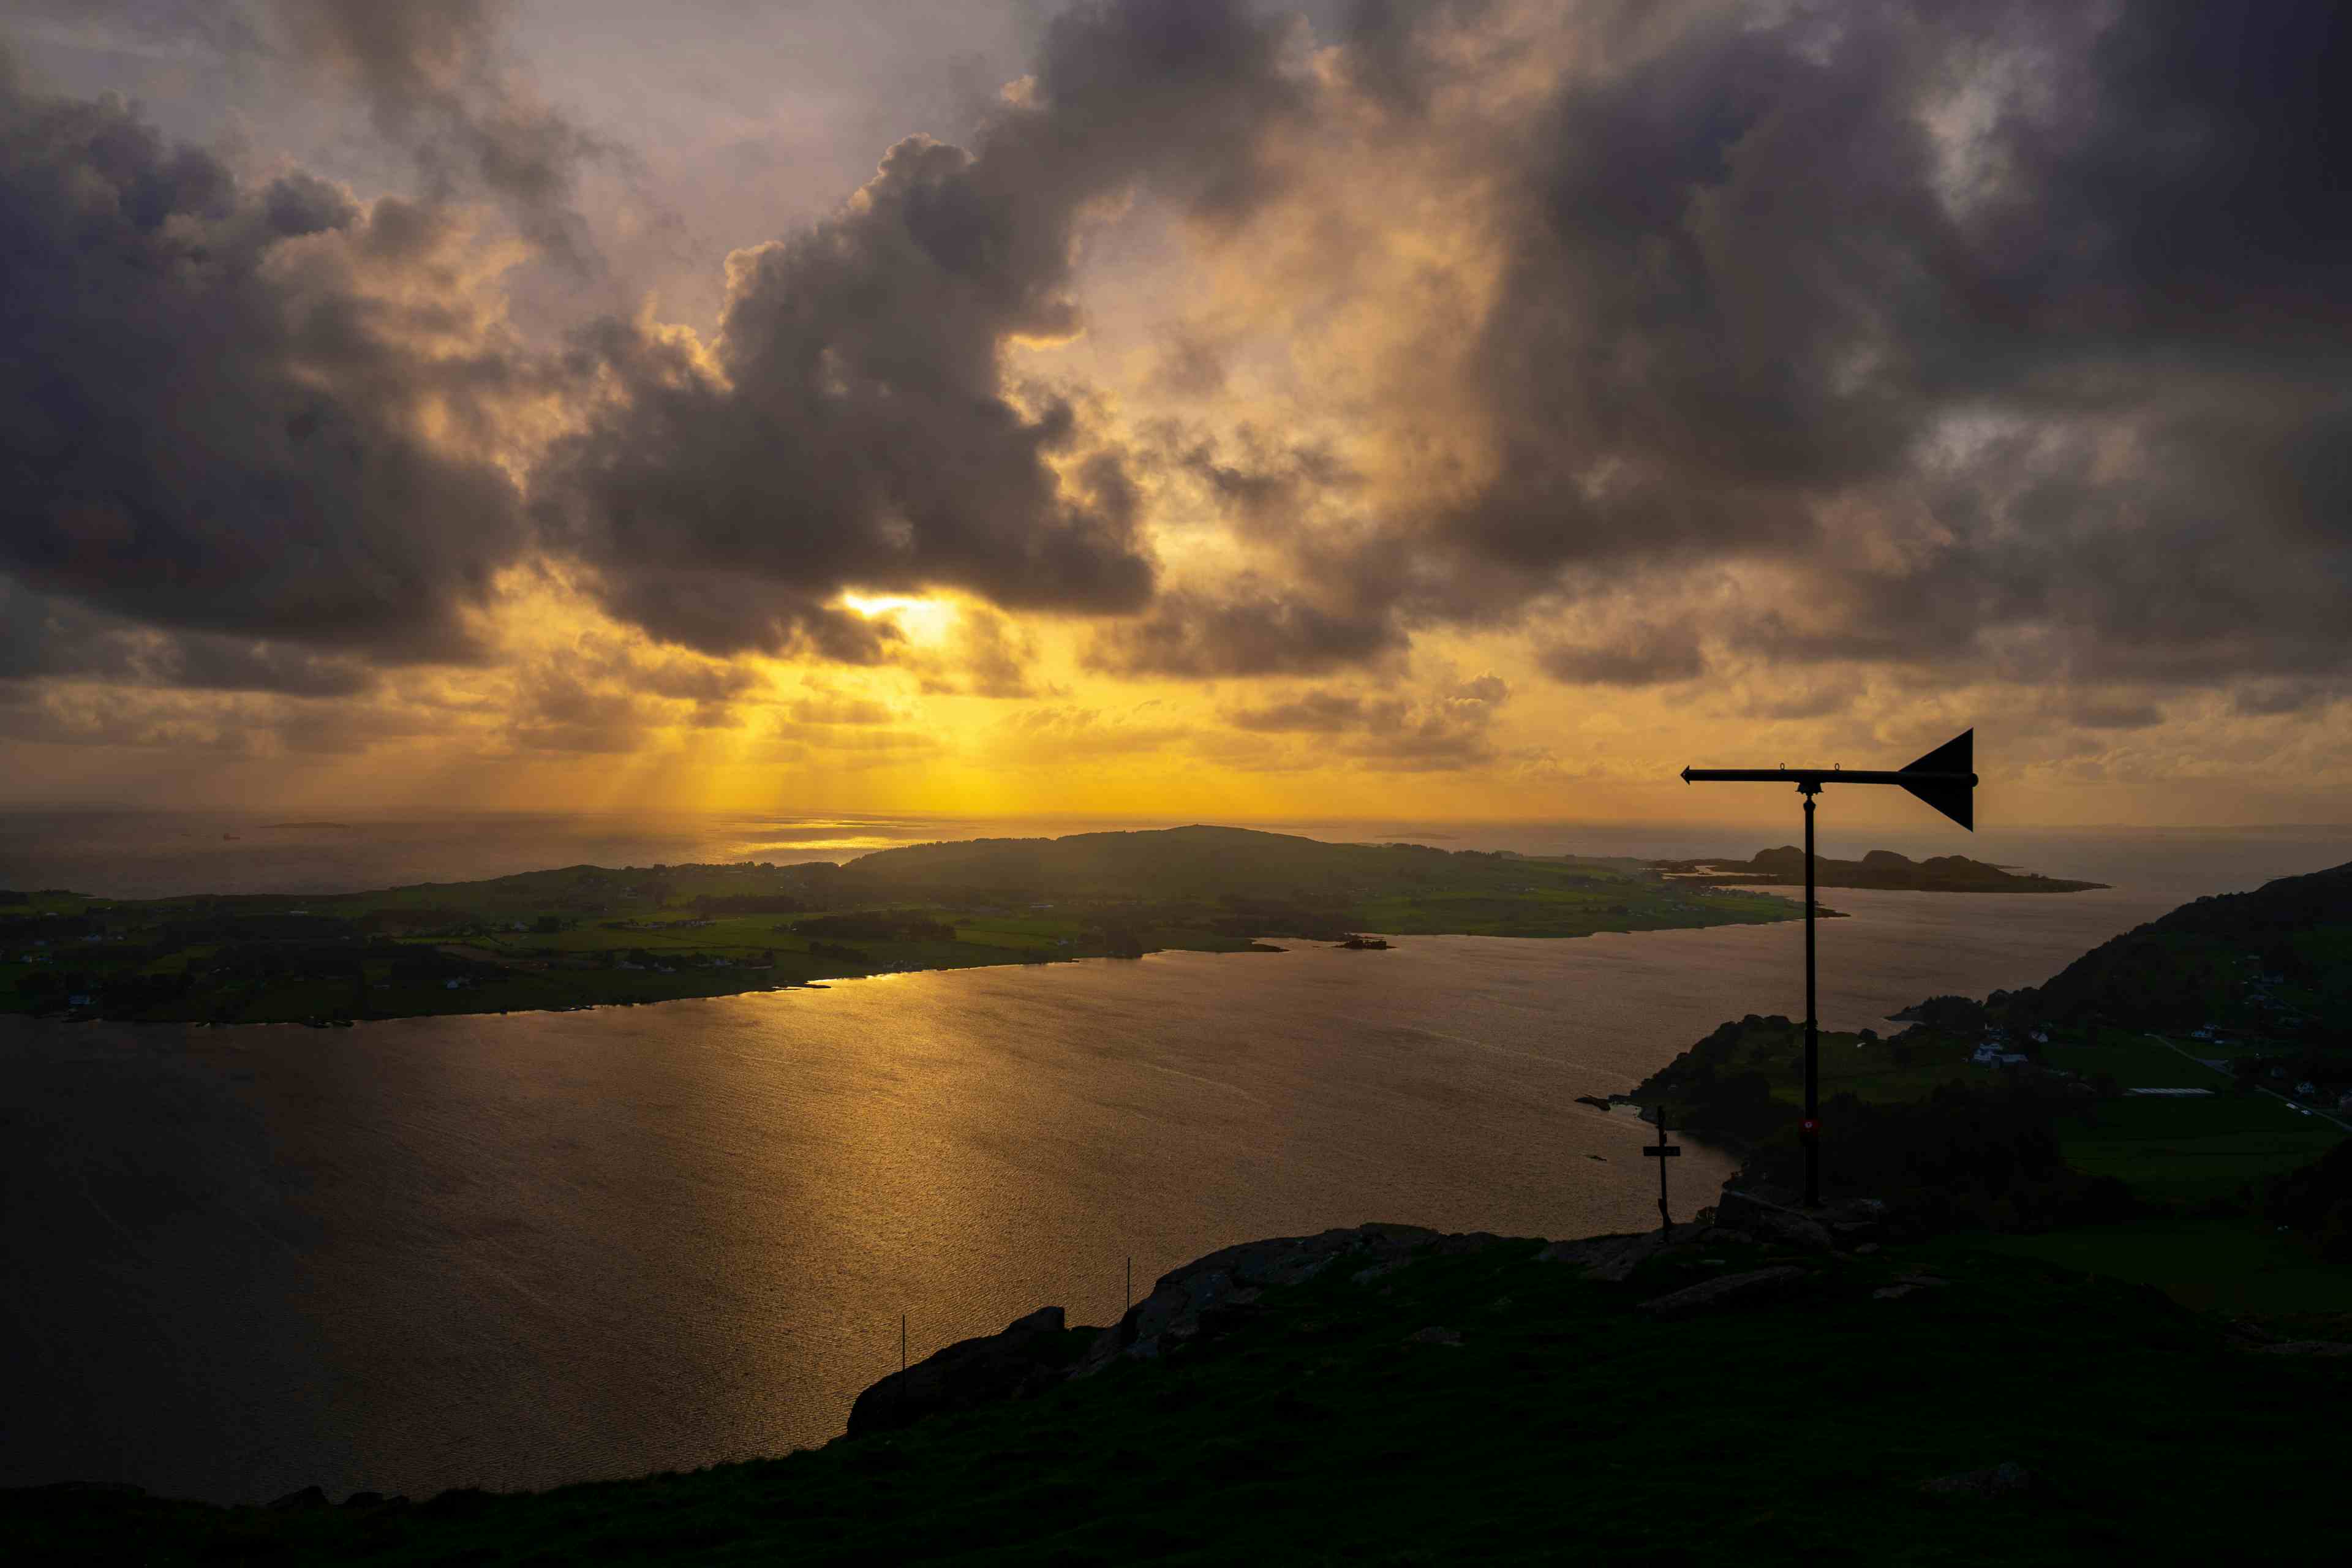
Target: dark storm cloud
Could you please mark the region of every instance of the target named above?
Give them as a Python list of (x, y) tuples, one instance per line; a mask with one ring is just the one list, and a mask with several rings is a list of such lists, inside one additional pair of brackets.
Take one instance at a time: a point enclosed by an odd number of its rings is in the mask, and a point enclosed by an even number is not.
[[(1607, 592), (1625, 575), (1757, 563), (1793, 584), (1790, 606), (1753, 604), (1725, 618), (1727, 641), (1784, 658), (1972, 662), (2019, 679), (2207, 680), (2345, 667), (2340, 604), (2352, 577), (2352, 463), (2342, 387), (2352, 359), (2352, 210), (2342, 172), (2352, 161), (2352, 28), (2332, 4), (2233, 7), (2137, 0), (2116, 7), (1589, 5), (1575, 11), (1555, 90), (1534, 121), (1445, 122), (1432, 106), (1493, 64), (1477, 31), (1501, 6), (1367, 5), (1342, 45), (1335, 77), (1386, 112), (1391, 135), (1445, 138), (1463, 177), (1493, 183), (1500, 281), (1447, 405), (1494, 458), (1490, 478), (1442, 503), (1400, 508), (1360, 534), (1346, 618), (1402, 626), (1510, 622), (1547, 597)], [(1208, 594), (1112, 642), (1116, 666), (1181, 672), (1330, 667), (1323, 616), (1288, 604), (1238, 610)], [(1552, 655), (1555, 674), (1620, 682), (1698, 674), (1687, 640), (1657, 651), (1635, 642)], [(1293, 529), (1301, 605), (1328, 605), (1335, 569), (1325, 536)], [(1244, 618), (1262, 632), (1246, 658), (1215, 660), (1211, 620)]]
[[(2242, 712), (2298, 711), (2325, 700), (2352, 658), (2352, 303), (2348, 28), (2334, 5), (1849, 5), (1367, 3), (1312, 64), (1282, 18), (1233, 0), (1082, 4), (1044, 26), (1034, 70), (962, 149), (910, 136), (831, 219), (736, 256), (716, 338), (609, 320), (576, 337), (563, 390), (578, 420), (534, 475), (531, 527), (489, 450), (505, 405), (541, 374), (467, 306), (442, 204), (354, 200), (306, 174), (242, 185), (212, 156), (164, 143), (122, 107), (40, 99), (0, 70), (0, 564), (40, 605), (42, 636), (0, 638), (0, 670), (238, 689), (330, 691), (378, 661), (457, 657), (495, 572), (543, 548), (568, 561), (614, 616), (707, 655), (761, 649), (918, 668), (896, 627), (836, 608), (840, 592), (964, 591), (1004, 608), (1106, 616), (1087, 658), (1117, 674), (1312, 679), (1395, 661), (1420, 630), (1601, 614), (1631, 580), (1645, 584), (1643, 626), (1549, 645), (1538, 662), (1560, 680), (1641, 686), (1703, 675), (1702, 647), (1777, 664), (1904, 666), (1904, 679), (2079, 683), (2085, 723), (2162, 712), (2148, 690), (2243, 679)], [(1396, 438), (1395, 462), (1358, 471), (1286, 436), (1115, 434), (1106, 397), (1013, 375), (1017, 346), (1080, 330), (1073, 248), (1087, 220), (1139, 191), (1175, 211), (1187, 243), (1245, 245), (1258, 218), (1349, 276), (1345, 251), (1391, 215), (1326, 221), (1311, 183), (1352, 194), (1365, 169), (1492, 195), (1460, 236), (1482, 314), (1429, 320), (1425, 342), (1321, 393)], [(116, 5), (131, 25), (227, 49), (289, 49), (351, 83), (439, 194), (492, 193), (545, 250), (583, 257), (575, 183), (598, 149), (504, 69), (495, 0), (253, 2), (222, 8)], [(1173, 491), (1220, 519), (1244, 568), (1160, 585), (1147, 508)], [(1249, 363), (1216, 310), (1174, 332), (1158, 380), (1205, 415)], [(1031, 692), (1026, 654), (1001, 637), (937, 679), (987, 696)]]
[(215, 634), (163, 632), (89, 609), (69, 600), (44, 597), (0, 577), (0, 682), (53, 677), (140, 686), (211, 690), (269, 692), (295, 696), (350, 696), (369, 689), (376, 679), (371, 668), (358, 658)]
[(2334, 703), (2347, 695), (2341, 681), (2288, 679), (2259, 679), (2244, 683), (2231, 692), (2231, 710), (2247, 717), (2268, 718), (2299, 714)]
[(1358, 727), (1364, 720), (1364, 703), (1360, 698), (1317, 689), (1286, 701), (1257, 708), (1238, 710), (1226, 715), (1226, 721), (1237, 729), (1279, 732), (1337, 732)]
[(2067, 721), (2075, 726), (2090, 730), (2127, 731), (2151, 728), (2164, 721), (2161, 710), (2153, 704), (2142, 702), (2101, 702), (2094, 700), (2080, 700), (2070, 705), (2065, 714)]
[(17, 17), (115, 34), (152, 47), (194, 46), (221, 56), (243, 56), (266, 51), (267, 43), (254, 16), (235, 1), (207, 4), (181, 0), (12, 0), (10, 10)]
[(194, 684), (266, 684), (267, 664), (296, 671), (304, 656), (239, 652), (257, 638), (374, 659), (447, 658), (468, 651), (463, 615), (524, 542), (514, 487), (494, 465), (454, 456), (421, 434), (433, 410), (455, 426), (487, 422), (480, 405), (516, 376), (514, 363), (488, 345), (452, 354), (419, 351), (411, 335), (452, 328), (451, 303), (391, 307), (361, 286), (359, 268), (414, 269), (415, 283), (431, 287), (431, 216), (385, 201), (367, 218), (331, 187), (296, 174), (253, 191), (205, 152), (170, 145), (121, 105), (47, 99), (23, 88), (0, 58), (0, 569), (31, 590), (171, 631), (233, 639), (184, 644), (179, 664)]
[(428, 201), (479, 193), (498, 202), (543, 255), (582, 272), (594, 269), (598, 260), (575, 200), (581, 172), (590, 161), (622, 159), (621, 150), (593, 137), (531, 93), (504, 45), (514, 0), (20, 0), (33, 14), (130, 38), (191, 47), (233, 68), (271, 64), (300, 74), (312, 89), (322, 72), (347, 87), (364, 105), (375, 133), (415, 162)]
[[(2007, 651), (2053, 662), (2001, 671), (2017, 679), (2142, 677), (2180, 680), (2343, 664), (2342, 592), (2352, 584), (2352, 510), (2341, 378), (2352, 353), (2342, 285), (2352, 273), (2352, 205), (2344, 201), (2345, 75), (2352, 37), (2336, 7), (2305, 4), (2245, 9), (2138, 3), (2097, 35), (2042, 8), (1926, 11), (1901, 25), (1846, 26), (1815, 65), (1795, 36), (1703, 37), (1633, 79), (1650, 95), (1697, 90), (1725, 119), (1693, 111), (1645, 158), (1614, 103), (1581, 143), (1595, 153), (1553, 164), (1552, 258), (1589, 253), (1597, 214), (1623, 222), (1675, 254), (1676, 228), (1722, 237), (1729, 268), (1683, 257), (1611, 311), (1606, 363), (1643, 364), (1642, 378), (1575, 377), (1622, 411), (1563, 405), (1543, 360), (1575, 344), (1576, 330), (1539, 331), (1557, 287), (1531, 269), (1496, 327), (1505, 396), (1552, 411), (1567, 429), (1609, 433), (1584, 455), (1615, 457), (1622, 444), (1674, 475), (1696, 542), (1805, 556), (1843, 611), (1817, 652), (1924, 661)], [(1973, 151), (1981, 185), (1953, 208), (1915, 110), (1971, 48), (2038, 50), (2051, 76), (2046, 101), (2008, 104)], [(1826, 490), (1895, 507), (1916, 497), (1946, 535), (1894, 570), (1864, 574), (1809, 534), (1788, 499)], [(1508, 485), (1455, 527), (1530, 558), (1655, 542), (1661, 530), (1542, 529)], [(1931, 451), (1944, 421), (2005, 411), (2020, 431), (1948, 463)]]
[[(1824, 561), (1814, 566), (1802, 606), (1751, 606), (1731, 632), (1733, 645), (1773, 658), (1940, 665), (2018, 681), (2139, 679), (2189, 686), (2218, 677), (2297, 677), (2343, 668), (2347, 652), (2340, 609), (2352, 587), (2352, 495), (2340, 454), (2352, 447), (2346, 402), (2334, 390), (2283, 378), (2238, 389), (2234, 406), (2133, 412), (2136, 454), (2122, 465), (2103, 440), (2031, 430), (1991, 443), (1967, 466), (1920, 484), (1949, 534), (1891, 571)], [(2169, 388), (2171, 396), (2222, 397), (2227, 386)]]
[(127, 679), (136, 675), (136, 648), (128, 626), (68, 601), (47, 599), (0, 577), (0, 683), (52, 676)]
[[(1448, 694), (1425, 702), (1388, 696), (1363, 697), (1326, 689), (1312, 689), (1263, 706), (1229, 710), (1223, 717), (1233, 729), (1262, 734), (1311, 736), (1330, 753), (1386, 771), (1422, 772), (1469, 767), (1494, 761), (1500, 754), (1486, 734), (1495, 713), (1511, 696), (1507, 683), (1490, 674), (1457, 686)], [(1287, 756), (1234, 754), (1238, 765), (1281, 768), (1291, 764)]]
[(1390, 610), (1329, 609), (1244, 581), (1221, 593), (1166, 592), (1140, 616), (1108, 626), (1093, 640), (1087, 656), (1091, 666), (1117, 673), (1215, 677), (1312, 674), (1360, 665), (1402, 652), (1409, 639)]
[(1150, 430), (1154, 444), (1149, 458), (1161, 470), (1181, 473), (1199, 482), (1220, 510), (1240, 523), (1258, 526), (1279, 525), (1317, 497), (1340, 496), (1361, 486), (1362, 479), (1325, 445), (1286, 441), (1258, 425), (1244, 424), (1226, 441), (1172, 421), (1156, 421)]
[(1536, 661), (1545, 673), (1563, 682), (1624, 687), (1649, 686), (1694, 679), (1706, 671), (1706, 662), (1695, 632), (1687, 625), (1637, 628), (1604, 642), (1587, 645), (1557, 644), (1538, 649)]
[(1412, 115), (1426, 109), (1430, 93), (1438, 82), (1428, 56), (1433, 42), (1446, 33), (1475, 25), (1496, 9), (1495, 0), (1359, 0), (1345, 16), (1340, 64), (1350, 85), (1368, 99), (1394, 113)]
[(837, 215), (805, 233), (735, 255), (721, 330), (708, 363), (678, 337), (609, 321), (582, 342), (607, 393), (595, 418), (556, 453), (542, 475), (542, 514), (559, 544), (595, 569), (606, 607), (661, 637), (712, 652), (810, 647), (837, 658), (877, 659), (884, 633), (824, 607), (843, 588), (907, 592), (961, 587), (1009, 608), (1107, 613), (1134, 611), (1150, 598), (1155, 568), (1139, 530), (1140, 500), (1123, 455), (1092, 442), (1075, 406), (1045, 388), (1017, 398), (1002, 365), (1012, 340), (1065, 337), (1080, 324), (1071, 288), (1074, 230), (1086, 206), (1143, 183), (1210, 221), (1235, 221), (1270, 191), (1258, 144), (1268, 123), (1295, 110), (1297, 91), (1280, 68), (1280, 31), (1234, 5), (1137, 0), (1071, 10), (1050, 26), (1025, 95), (984, 128), (971, 152), (915, 136), (891, 148), (874, 179)]
[(363, 96), (378, 132), (415, 157), (434, 200), (478, 188), (499, 201), (527, 237), (551, 258), (583, 270), (596, 263), (586, 224), (573, 205), (580, 171), (586, 161), (615, 153), (520, 87), (501, 58), (500, 37), (512, 5), (501, 0), (267, 0), (281, 31), (298, 55), (346, 79)]

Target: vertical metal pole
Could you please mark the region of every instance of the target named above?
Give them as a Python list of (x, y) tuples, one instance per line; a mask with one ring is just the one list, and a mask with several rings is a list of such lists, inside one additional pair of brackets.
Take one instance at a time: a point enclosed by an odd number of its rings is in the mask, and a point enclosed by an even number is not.
[(1815, 900), (1815, 794), (1808, 788), (1803, 796), (1805, 829), (1805, 979), (1806, 991), (1804, 1112), (1801, 1131), (1805, 1161), (1805, 1206), (1819, 1207), (1818, 1035), (1816, 978)]
[(1132, 1259), (1130, 1254), (1126, 1260), (1126, 1275), (1125, 1296), (1122, 1313), (1132, 1309)]
[(1658, 1123), (1659, 1164), (1661, 1180), (1659, 1205), (1664, 1233), (1671, 1237), (1672, 1226), (1668, 1195), (1666, 1147), (1668, 1143), (1666, 1109), (1662, 1103), (1659, 1108)]

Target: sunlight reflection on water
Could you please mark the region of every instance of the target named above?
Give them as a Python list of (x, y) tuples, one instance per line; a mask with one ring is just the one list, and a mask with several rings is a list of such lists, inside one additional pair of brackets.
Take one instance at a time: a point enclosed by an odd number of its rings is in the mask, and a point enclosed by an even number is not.
[[(1517, 1234), (1576, 1235), (1652, 1224), (1654, 1173), (1634, 1153), (1641, 1124), (1573, 1103), (1625, 1088), (1728, 1016), (1800, 1010), (1799, 925), (1550, 941), (1412, 937), (1386, 953), (1293, 944), (1283, 955), (1183, 955), (883, 977), (806, 991), (571, 1014), (411, 1019), (326, 1033), (289, 1027), (200, 1031), (3, 1021), (1, 1206), (19, 1264), (1, 1290), (27, 1356), (0, 1447), (0, 1484), (126, 1479), (165, 1493), (257, 1500), (309, 1483), (424, 1494), (449, 1485), (535, 1486), (772, 1453), (835, 1436), (856, 1391), (896, 1363), (898, 1315), (908, 1313), (917, 1354), (1054, 1301), (1082, 1323), (1113, 1319), (1129, 1254), (1139, 1282), (1227, 1242), (1381, 1219)], [(1833, 890), (1822, 936), (1824, 1024), (1853, 1028), (1927, 994), (2024, 984), (2177, 900), (2168, 893), (1952, 897)], [(1728, 1166), (1696, 1145), (1674, 1173), (1682, 1213), (1704, 1203)]]

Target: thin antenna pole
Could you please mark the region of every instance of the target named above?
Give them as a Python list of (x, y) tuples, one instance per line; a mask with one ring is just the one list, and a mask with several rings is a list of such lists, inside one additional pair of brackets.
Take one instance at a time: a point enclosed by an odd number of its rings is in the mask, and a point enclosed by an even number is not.
[(1126, 1260), (1126, 1275), (1123, 1313), (1132, 1309), (1132, 1258), (1129, 1254)]
[(908, 1367), (908, 1316), (902, 1313), (901, 1331), (901, 1371), (903, 1376)]
[(1804, 1076), (1804, 1114), (1801, 1131), (1805, 1163), (1805, 1205), (1811, 1209), (1820, 1205), (1819, 1168), (1818, 1040), (1816, 960), (1815, 795), (1808, 790), (1803, 796), (1805, 832), (1805, 971), (1806, 1005)]

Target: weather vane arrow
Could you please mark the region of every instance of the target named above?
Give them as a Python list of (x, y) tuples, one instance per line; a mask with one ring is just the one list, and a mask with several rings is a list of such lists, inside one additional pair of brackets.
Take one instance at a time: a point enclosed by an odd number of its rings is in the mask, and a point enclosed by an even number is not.
[(1685, 767), (1679, 775), (1685, 782), (1775, 782), (1794, 784), (1803, 797), (1805, 829), (1805, 969), (1806, 993), (1804, 1114), (1800, 1130), (1806, 1164), (1806, 1206), (1819, 1206), (1818, 1020), (1816, 974), (1814, 798), (1827, 784), (1897, 785), (1971, 833), (1973, 829), (1973, 792), (1979, 781), (1973, 763), (1973, 728), (1899, 769), (1889, 771), (1844, 771), (1842, 767), (1703, 770)]

